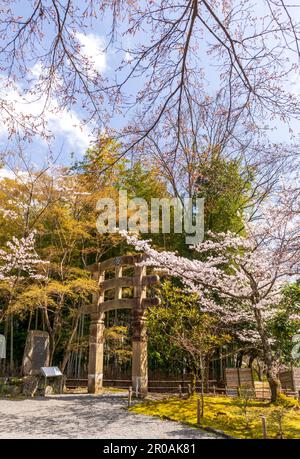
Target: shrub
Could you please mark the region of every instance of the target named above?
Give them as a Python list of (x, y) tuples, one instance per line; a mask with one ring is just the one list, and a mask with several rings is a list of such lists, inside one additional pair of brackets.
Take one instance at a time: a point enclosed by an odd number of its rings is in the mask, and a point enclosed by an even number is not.
[(293, 408), (300, 408), (300, 404), (295, 398), (289, 397), (282, 393), (280, 393), (277, 398), (276, 404), (274, 405), (281, 406), (288, 409), (288, 408), (292, 409)]

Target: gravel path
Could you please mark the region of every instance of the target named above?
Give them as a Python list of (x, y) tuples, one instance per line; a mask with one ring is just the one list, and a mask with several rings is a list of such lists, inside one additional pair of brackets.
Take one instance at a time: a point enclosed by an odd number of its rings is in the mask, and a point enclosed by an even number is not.
[(125, 410), (126, 400), (123, 394), (105, 394), (98, 396), (93, 396), (82, 394), (68, 394), (22, 400), (0, 400), (0, 438), (91, 438), (114, 439), (181, 439), (216, 438), (215, 435), (196, 429), (188, 427), (176, 422), (158, 419), (153, 417), (135, 414)]

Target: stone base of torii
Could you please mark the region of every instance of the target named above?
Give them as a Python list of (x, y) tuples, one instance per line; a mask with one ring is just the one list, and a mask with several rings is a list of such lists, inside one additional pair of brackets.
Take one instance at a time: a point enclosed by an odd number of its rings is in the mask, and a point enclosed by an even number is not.
[[(103, 262), (92, 265), (88, 268), (93, 274), (94, 279), (97, 279), (99, 286), (99, 294), (94, 296), (92, 305), (88, 306), (83, 309), (83, 313), (91, 315), (89, 346), (88, 387), (88, 392), (94, 394), (101, 393), (103, 386), (104, 335), (105, 324), (104, 326), (105, 313), (110, 310), (121, 309), (130, 309), (132, 313), (132, 325), (133, 329), (132, 346), (132, 385), (133, 389), (139, 396), (143, 397), (147, 395), (148, 389), (148, 363), (147, 340), (147, 333), (145, 313), (148, 306), (152, 305), (156, 305), (160, 302), (158, 298), (147, 298), (147, 286), (159, 281), (158, 275), (146, 275), (146, 267), (135, 265), (143, 260), (143, 255), (128, 255), (126, 256), (112, 258)], [(133, 298), (122, 298), (122, 288), (133, 287)], [(134, 266), (134, 276), (123, 276), (122, 270), (124, 266)], [(105, 291), (115, 289), (114, 299), (105, 301)], [(105, 279), (105, 271), (110, 271), (115, 269), (115, 278), (111, 279)]]

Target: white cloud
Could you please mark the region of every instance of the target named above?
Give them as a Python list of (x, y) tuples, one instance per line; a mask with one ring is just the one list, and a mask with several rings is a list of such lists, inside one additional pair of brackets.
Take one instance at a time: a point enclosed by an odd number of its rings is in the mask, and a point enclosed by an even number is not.
[(84, 56), (90, 60), (96, 70), (100, 72), (104, 72), (107, 68), (107, 61), (105, 52), (103, 51), (105, 47), (105, 43), (102, 37), (92, 33), (86, 35), (81, 33), (76, 33), (76, 36), (81, 46), (81, 51)]
[(15, 178), (15, 174), (11, 171), (7, 169), (3, 168), (0, 168), (0, 180), (4, 179), (5, 178), (13, 179)]
[(130, 63), (133, 59), (132, 55), (127, 51), (126, 50), (124, 57), (125, 62)]
[(83, 126), (78, 116), (74, 111), (69, 111), (65, 110), (59, 112), (47, 114), (47, 118), (49, 127), (54, 133), (58, 133), (64, 136), (70, 146), (75, 147), (81, 151), (79, 152), (83, 152), (89, 147), (91, 140), (91, 132), (87, 126)]
[(38, 61), (32, 68), (31, 66), (30, 73), (34, 78), (38, 79), (40, 76), (42, 72), (42, 66)]
[(29, 174), (25, 171), (17, 170), (19, 169), (13, 170), (5, 168), (0, 168), (0, 181), (3, 179), (7, 178), (10, 179), (20, 179), (24, 184), (24, 181), (28, 181), (29, 177)]
[[(0, 89), (0, 99), (2, 95), (2, 98), (12, 105), (15, 114), (19, 117), (23, 116), (28, 117), (33, 116), (32, 121), (36, 124), (37, 130), (41, 135), (40, 140), (43, 140), (43, 133), (45, 129), (43, 125), (38, 126), (40, 116), (43, 112), (43, 118), (46, 124), (46, 128), (56, 137), (62, 136), (71, 147), (76, 147), (78, 153), (83, 153), (89, 146), (92, 139), (92, 135), (91, 128), (82, 124), (79, 115), (73, 110), (61, 109), (55, 99), (51, 100), (46, 111), (44, 111), (46, 96), (36, 100), (31, 94), (22, 95), (21, 87), (16, 86), (14, 89), (11, 88), (5, 92)], [(8, 122), (3, 113), (0, 113), (0, 138), (5, 139), (7, 135), (6, 123)]]
[[(56, 99), (52, 99), (47, 106), (47, 110), (43, 111), (46, 100), (46, 96), (36, 100), (33, 94), (23, 92), (22, 87), (22, 82), (18, 83), (12, 83), (10, 88), (1, 85), (1, 73), (0, 76), (0, 99), (11, 105), (9, 110), (14, 113), (15, 120), (25, 115), (27, 124), (31, 122), (35, 123), (36, 129), (41, 135), (39, 140), (43, 140), (43, 134), (47, 128), (55, 137), (62, 136), (70, 146), (75, 147), (77, 152), (82, 153), (89, 147), (90, 143), (93, 139), (91, 126), (82, 125), (80, 115), (74, 110), (60, 109)], [(76, 36), (81, 47), (81, 52), (89, 60), (89, 66), (88, 70), (92, 76), (95, 71), (104, 72), (107, 68), (107, 59), (104, 51), (105, 43), (102, 37), (92, 33), (86, 35), (77, 31)], [(8, 131), (7, 127), (11, 117), (3, 109), (0, 115), (0, 141), (6, 141)], [(33, 81), (39, 79), (43, 70), (40, 63), (36, 63), (29, 71), (29, 75)], [(47, 125), (44, 127), (42, 123), (42, 117)]]

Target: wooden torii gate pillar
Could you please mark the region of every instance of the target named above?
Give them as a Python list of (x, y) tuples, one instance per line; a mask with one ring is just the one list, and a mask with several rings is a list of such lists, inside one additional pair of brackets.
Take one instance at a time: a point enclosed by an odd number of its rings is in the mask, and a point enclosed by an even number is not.
[[(146, 294), (148, 286), (159, 281), (159, 276), (155, 275), (146, 275), (146, 267), (134, 265), (144, 260), (142, 255), (130, 255), (113, 258), (87, 267), (93, 274), (94, 279), (97, 279), (99, 284), (99, 292), (93, 299), (93, 304), (83, 309), (83, 313), (91, 315), (89, 346), (88, 387), (88, 392), (95, 394), (102, 392), (103, 382), (104, 333), (104, 325), (105, 313), (110, 310), (121, 309), (131, 309), (132, 313), (133, 336), (132, 341), (132, 385), (134, 390), (142, 397), (146, 396), (148, 391), (148, 372), (147, 333), (145, 316), (145, 312), (148, 306), (159, 304), (159, 298), (147, 298)], [(122, 288), (133, 287), (133, 298), (122, 298)], [(124, 266), (133, 266), (134, 268), (134, 276), (122, 276), (122, 271)], [(105, 291), (114, 289), (114, 299), (105, 301)], [(105, 279), (105, 271), (115, 269), (115, 278), (111, 279)]]

